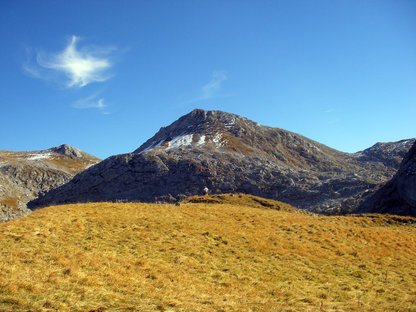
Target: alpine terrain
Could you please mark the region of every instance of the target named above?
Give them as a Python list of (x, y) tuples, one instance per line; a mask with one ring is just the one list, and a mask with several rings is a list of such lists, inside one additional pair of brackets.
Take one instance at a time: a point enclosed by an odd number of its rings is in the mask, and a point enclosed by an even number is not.
[(387, 213), (391, 214), (416, 216), (416, 143), (415, 143), (405, 157), (397, 174), (374, 194), (365, 201), (358, 207), (357, 212)]
[(362, 195), (390, 179), (398, 169), (401, 160), (415, 139), (411, 139), (393, 143), (381, 143), (359, 153), (351, 154), (338, 151), (302, 136), (282, 129), (264, 126), (240, 116), (219, 111), (206, 111), (197, 109), (180, 118), (169, 126), (161, 128), (155, 135), (132, 153), (113, 156), (77, 175), (69, 182), (49, 192), (30, 203), (31, 208), (63, 203), (110, 201), (125, 201), (168, 202), (192, 195), (201, 194), (206, 186), (210, 193), (245, 193), (286, 202), (296, 207), (316, 212), (335, 213), (351, 211), (361, 199)]
[(62, 145), (60, 146), (45, 150), (26, 152), (0, 151), (0, 221), (7, 221), (26, 214), (30, 212), (26, 207), (26, 203), (40, 195), (69, 181), (74, 175), (99, 162), (100, 159), (88, 154), (68, 145)]

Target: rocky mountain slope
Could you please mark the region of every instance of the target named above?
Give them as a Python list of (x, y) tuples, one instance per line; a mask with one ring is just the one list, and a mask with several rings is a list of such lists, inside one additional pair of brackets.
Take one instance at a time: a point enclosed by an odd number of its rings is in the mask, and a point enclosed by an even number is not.
[(31, 211), (26, 208), (26, 203), (40, 195), (69, 181), (74, 175), (99, 162), (100, 159), (88, 154), (68, 145), (63, 145), (46, 150), (26, 152), (0, 151), (0, 221), (6, 221), (26, 214)]
[(387, 213), (392, 214), (416, 216), (416, 143), (415, 143), (403, 160), (397, 174), (373, 195), (368, 198), (358, 207), (357, 212)]
[[(343, 153), (297, 134), (281, 129), (264, 126), (240, 116), (219, 111), (194, 110), (176, 121), (169, 126), (161, 128), (159, 132), (132, 153), (114, 156), (79, 174), (70, 182), (50, 192), (29, 204), (32, 208), (61, 203), (116, 200), (127, 201), (172, 201), (178, 198), (201, 193), (206, 185), (212, 193), (240, 192), (279, 200), (307, 210), (334, 213), (351, 209), (355, 202), (355, 197), (392, 177), (398, 168), (398, 164), (393, 161), (386, 161), (384, 155), (378, 151), (386, 145), (381, 145), (356, 154)], [(391, 154), (398, 158), (403, 157), (413, 140), (387, 144)]]
[(354, 154), (362, 161), (373, 161), (382, 162), (385, 166), (390, 167), (399, 168), (404, 156), (409, 150), (415, 140), (413, 139), (409, 139), (396, 142), (382, 143), (377, 143), (371, 147), (363, 151)]

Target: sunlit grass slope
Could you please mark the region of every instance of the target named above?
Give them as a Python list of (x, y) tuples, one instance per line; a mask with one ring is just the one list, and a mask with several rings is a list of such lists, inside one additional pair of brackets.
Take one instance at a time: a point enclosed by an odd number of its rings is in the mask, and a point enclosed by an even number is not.
[(26, 218), (0, 225), (0, 310), (13, 311), (303, 311), (416, 311), (416, 224), (416, 219), (375, 215), (363, 217), (327, 217), (301, 213), (293, 209), (271, 209), (263, 205), (256, 207), (247, 206), (251, 200), (244, 196), (239, 200), (232, 198), (233, 203), (206, 203), (217, 197), (205, 197), (205, 203), (182, 202), (180, 206), (168, 205), (119, 203), (98, 203), (57, 206), (38, 210)]

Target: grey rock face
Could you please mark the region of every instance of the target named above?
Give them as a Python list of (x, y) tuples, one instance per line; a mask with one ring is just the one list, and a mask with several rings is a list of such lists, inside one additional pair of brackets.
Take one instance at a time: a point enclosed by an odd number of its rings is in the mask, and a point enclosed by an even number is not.
[(374, 194), (368, 198), (358, 207), (357, 212), (387, 213), (392, 214), (416, 216), (416, 143), (415, 143), (404, 158), (396, 175)]
[(377, 143), (371, 147), (361, 152), (355, 153), (355, 155), (359, 160), (364, 161), (369, 161), (382, 162), (385, 166), (390, 167), (399, 168), (403, 158), (410, 149), (416, 139), (408, 139), (396, 142), (384, 143)]
[(101, 160), (97, 158), (81, 151), (68, 145), (61, 145), (61, 146), (42, 151), (24, 152), (0, 151), (0, 221), (8, 221), (27, 214), (31, 211), (26, 208), (26, 203), (40, 195), (69, 181), (76, 174)]
[(73, 159), (76, 158), (85, 158), (92, 157), (92, 155), (88, 155), (80, 150), (76, 148), (66, 144), (64, 144), (57, 147), (51, 148), (50, 151), (56, 153), (69, 156), (69, 157)]
[[(79, 174), (70, 182), (50, 192), (30, 203), (30, 207), (35, 208), (60, 203), (114, 200), (143, 201), (154, 201), (200, 194), (206, 185), (212, 193), (241, 192), (279, 200), (307, 210), (329, 213), (338, 213), (344, 210), (350, 210), (360, 194), (391, 178), (398, 168), (395, 163), (389, 163), (377, 158), (368, 159), (359, 154), (349, 154), (340, 152), (292, 132), (260, 125), (243, 117), (219, 111), (194, 110), (176, 121), (169, 126), (161, 128), (159, 132), (132, 153), (114, 156)], [(395, 149), (394, 155), (400, 154), (400, 149)]]

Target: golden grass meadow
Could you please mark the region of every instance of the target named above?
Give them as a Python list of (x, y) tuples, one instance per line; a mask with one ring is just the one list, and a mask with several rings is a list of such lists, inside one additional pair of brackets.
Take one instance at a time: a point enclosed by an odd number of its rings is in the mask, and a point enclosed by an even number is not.
[(273, 311), (416, 311), (416, 218), (379, 215), (351, 216), (322, 216), (303, 212), (281, 203), (245, 195), (239, 196), (225, 194), (190, 198), (179, 205), (131, 203), (95, 203), (55, 206), (37, 210), (27, 217), (0, 225), (0, 311)]

